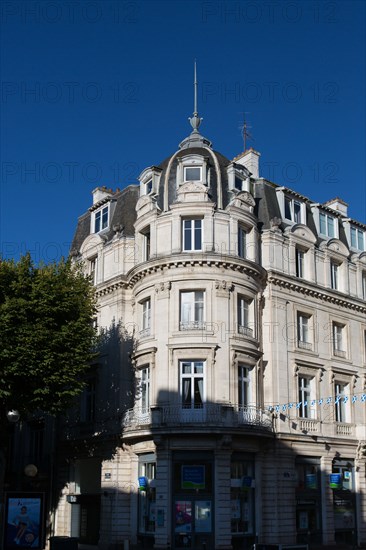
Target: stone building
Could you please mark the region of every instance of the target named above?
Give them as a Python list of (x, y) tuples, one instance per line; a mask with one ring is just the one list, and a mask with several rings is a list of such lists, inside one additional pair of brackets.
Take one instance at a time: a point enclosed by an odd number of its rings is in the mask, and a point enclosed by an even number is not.
[(72, 249), (76, 261), (82, 261), (94, 281), (99, 302), (97, 326), (104, 330), (102, 352), (92, 369), (79, 407), (60, 426), (54, 484), (55, 534), (79, 537), (81, 547), (107, 549), (139, 544), (160, 549), (214, 549), (249, 548), (253, 543), (308, 544), (311, 548), (355, 543), (366, 544), (365, 472), (366, 419), (366, 226), (348, 217), (347, 204), (337, 198), (321, 205), (293, 190), (260, 178), (259, 153), (250, 148), (231, 161), (213, 149), (210, 142), (199, 133), (200, 120), (195, 109), (191, 134), (181, 142), (177, 151), (160, 164), (143, 169), (138, 184), (114, 191), (101, 186), (94, 190), (91, 208), (79, 218)]

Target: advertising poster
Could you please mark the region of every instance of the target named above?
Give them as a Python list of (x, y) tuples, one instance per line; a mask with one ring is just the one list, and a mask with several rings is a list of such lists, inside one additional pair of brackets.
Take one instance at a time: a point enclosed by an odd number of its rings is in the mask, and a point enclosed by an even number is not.
[(4, 536), (4, 550), (12, 549), (31, 548), (37, 550), (43, 549), (43, 507), (44, 495), (40, 493), (6, 493), (5, 523)]

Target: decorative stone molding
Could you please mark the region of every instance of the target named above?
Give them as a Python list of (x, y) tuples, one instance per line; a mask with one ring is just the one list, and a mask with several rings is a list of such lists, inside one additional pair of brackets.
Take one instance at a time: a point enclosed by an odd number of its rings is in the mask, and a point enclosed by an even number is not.
[(220, 281), (216, 280), (215, 283), (216, 295), (219, 296), (227, 297), (229, 293), (233, 290), (234, 286), (232, 282), (230, 281)]
[(169, 297), (169, 292), (171, 288), (171, 283), (170, 281), (166, 281), (164, 282), (156, 283), (154, 289), (158, 299), (160, 298), (164, 298)]
[(201, 183), (197, 182), (188, 182), (179, 186), (177, 193), (177, 202), (211, 202), (208, 195), (208, 188)]
[(230, 206), (234, 206), (248, 211), (252, 214), (255, 205), (255, 201), (253, 197), (249, 192), (245, 191), (235, 194), (235, 195), (230, 202)]
[(279, 226), (280, 226), (282, 221), (281, 218), (275, 217), (270, 220), (270, 226), (272, 230), (279, 230)]
[(269, 283), (287, 290), (297, 292), (313, 298), (327, 302), (362, 313), (366, 315), (366, 306), (354, 302), (350, 302), (350, 297), (344, 298), (333, 295), (331, 292), (328, 293), (304, 286), (289, 280), (270, 274), (267, 279)]

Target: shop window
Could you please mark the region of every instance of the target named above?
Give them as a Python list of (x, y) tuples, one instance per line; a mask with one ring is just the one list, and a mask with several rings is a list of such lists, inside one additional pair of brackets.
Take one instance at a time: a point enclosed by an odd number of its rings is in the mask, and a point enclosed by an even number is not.
[(321, 526), (321, 472), (319, 459), (307, 457), (298, 457), (296, 460), (296, 522), (297, 544), (316, 544), (320, 545), (322, 541)]
[(156, 492), (155, 488), (156, 468), (156, 462), (155, 455), (150, 454), (148, 455), (143, 455), (139, 457), (138, 473), (140, 478), (145, 478), (146, 482), (140, 483), (139, 496), (139, 530), (140, 534), (145, 534), (154, 533), (156, 522)]
[(254, 482), (254, 462), (250, 459), (240, 458), (234, 456), (231, 465), (231, 533), (234, 535), (252, 535), (255, 533), (254, 510), (254, 501), (255, 497)]

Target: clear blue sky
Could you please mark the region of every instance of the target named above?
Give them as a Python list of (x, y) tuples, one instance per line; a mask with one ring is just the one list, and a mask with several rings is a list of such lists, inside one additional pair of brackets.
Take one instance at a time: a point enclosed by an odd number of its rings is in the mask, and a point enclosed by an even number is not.
[(67, 254), (78, 218), (91, 205), (91, 190), (100, 184), (115, 188), (133, 183), (145, 167), (158, 164), (177, 149), (178, 143), (191, 132), (187, 119), (193, 111), (193, 60), (197, 57), (199, 88), (199, 113), (204, 119), (200, 131), (213, 142), (214, 148), (231, 159), (243, 150), (240, 128), (244, 111), (255, 141), (248, 143), (261, 153), (261, 175), (296, 190), (317, 202), (324, 202), (338, 195), (348, 203), (350, 217), (366, 223), (365, 146), (365, 1), (338, 1), (222, 1), (58, 0), (4, 0), (0, 6), (2, 27), (1, 50), (1, 251), (4, 256), (16, 258), (28, 249), (36, 259), (51, 260)]

